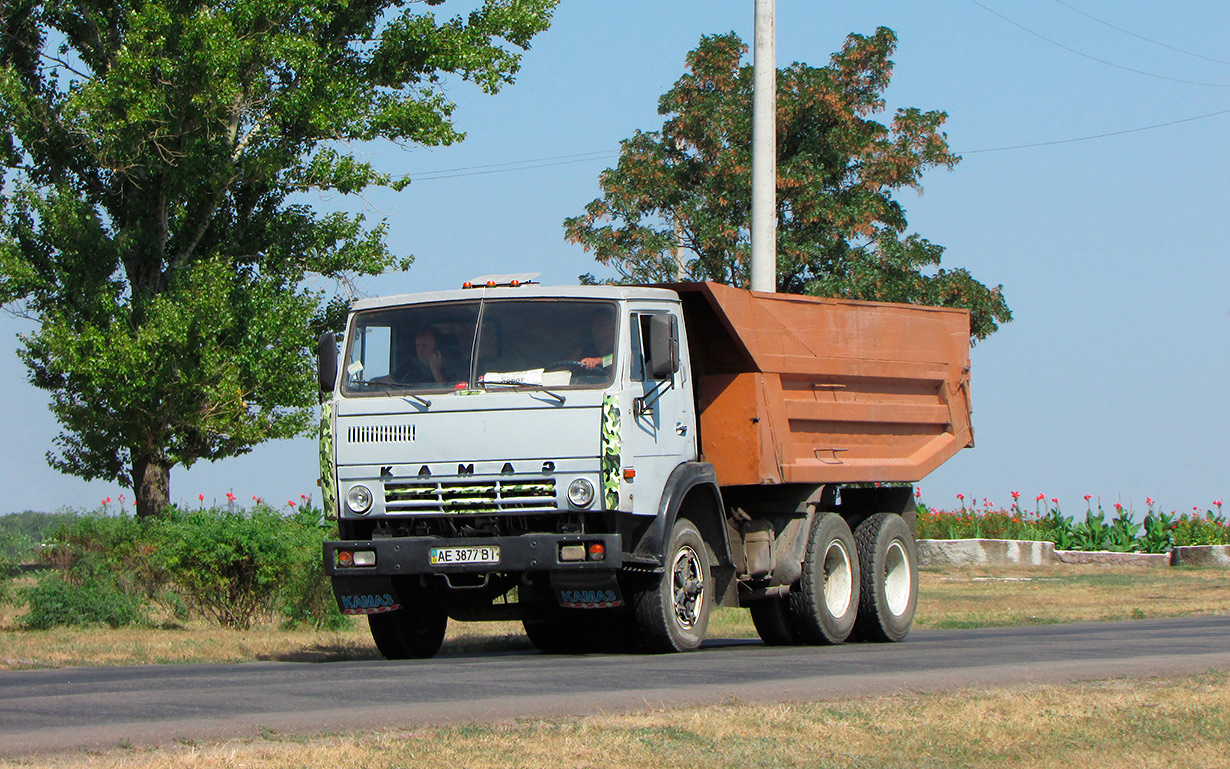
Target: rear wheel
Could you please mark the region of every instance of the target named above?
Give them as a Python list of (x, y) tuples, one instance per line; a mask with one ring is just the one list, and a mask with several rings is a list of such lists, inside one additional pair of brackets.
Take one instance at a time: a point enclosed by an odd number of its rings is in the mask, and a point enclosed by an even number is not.
[(787, 597), (771, 597), (753, 602), (749, 607), (753, 624), (758, 634), (766, 645), (774, 646), (797, 645), (799, 641), (792, 628), (788, 614)]
[(858, 612), (860, 570), (854, 537), (845, 521), (838, 514), (820, 513), (813, 521), (799, 589), (788, 596), (787, 611), (791, 627), (800, 642), (814, 644), (839, 644), (846, 640), (854, 626)]
[(637, 627), (642, 643), (647, 650), (657, 652), (687, 651), (699, 647), (705, 636), (713, 598), (710, 566), (706, 547), (698, 531), (690, 521), (681, 518), (676, 521), (670, 536), (664, 572), (653, 586), (638, 592), (633, 600)]
[(908, 525), (900, 515), (880, 513), (865, 519), (854, 532), (861, 572), (858, 616), (854, 630), (861, 639), (871, 641), (900, 641), (908, 634), (916, 609), (918, 584), (916, 543)]
[(445, 634), (448, 617), (443, 608), (422, 588), (402, 589), (398, 588), (403, 608), (391, 612), (368, 615), (369, 627), (377, 648), (386, 659), (394, 660), (432, 657), (439, 651)]

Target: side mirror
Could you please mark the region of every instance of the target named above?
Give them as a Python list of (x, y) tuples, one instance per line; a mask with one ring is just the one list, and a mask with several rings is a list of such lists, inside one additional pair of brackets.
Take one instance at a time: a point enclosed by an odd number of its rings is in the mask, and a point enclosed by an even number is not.
[(676, 317), (665, 314), (649, 315), (648, 340), (648, 358), (645, 363), (649, 377), (656, 380), (670, 379), (679, 369), (679, 347)]
[(317, 347), (318, 379), (319, 388), (321, 392), (331, 393), (336, 382), (338, 363), (338, 349), (335, 334), (330, 331), (322, 334), (319, 338)]

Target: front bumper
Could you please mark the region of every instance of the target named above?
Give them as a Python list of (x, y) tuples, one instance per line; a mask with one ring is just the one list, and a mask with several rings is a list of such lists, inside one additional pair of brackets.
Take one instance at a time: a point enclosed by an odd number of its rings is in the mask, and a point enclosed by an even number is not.
[[(356, 541), (329, 541), (324, 543), (323, 557), (325, 574), (335, 577), (359, 577), (438, 574), (611, 571), (622, 567), (622, 544), (620, 534), (527, 534), (515, 536), (459, 538), (424, 537), (403, 537)], [(499, 563), (477, 563), (431, 564), (430, 553), (433, 547), (487, 547), (500, 547)], [(604, 545), (605, 555), (602, 560), (562, 561), (559, 556), (562, 545), (588, 545), (599, 542)], [(375, 551), (375, 565), (343, 567), (337, 563), (336, 554), (338, 550)]]

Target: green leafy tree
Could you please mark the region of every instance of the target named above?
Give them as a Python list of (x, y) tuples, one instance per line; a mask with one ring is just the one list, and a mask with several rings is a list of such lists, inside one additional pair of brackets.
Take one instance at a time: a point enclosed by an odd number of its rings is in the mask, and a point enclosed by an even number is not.
[(359, 215), (315, 212), (294, 196), (317, 190), (353, 195), (372, 185), (400, 188), (405, 185), (357, 156), (349, 147), (374, 140), (442, 146), (463, 138), (453, 125), (445, 81), (468, 80), (490, 94), (510, 82), (532, 37), (547, 26), (556, 0), (487, 0), (465, 17), (437, 17), (432, 0), (0, 0), (0, 186), (0, 303), (37, 321), (38, 329), (20, 339), (32, 383), (52, 393), (52, 409), (63, 428), (48, 459), (55, 468), (78, 476), (118, 481), (133, 488), (139, 515), (156, 513), (168, 502), (170, 468), (240, 454), (263, 440), (293, 436), (308, 427), (312, 403), (310, 335), (340, 309), (318, 286), (410, 264), (386, 248), (384, 223), (369, 224)]
[[(905, 210), (892, 194), (903, 188), (919, 188), (922, 172), (937, 165), (951, 169), (961, 159), (950, 151), (942, 128), (946, 112), (898, 109), (887, 127), (871, 118), (884, 110), (896, 38), (891, 30), (881, 27), (871, 36), (852, 34), (824, 68), (794, 63), (777, 74), (777, 232), (778, 290), (782, 292), (968, 308), (972, 314), (972, 337), (982, 339), (1012, 318), (999, 287), (987, 288), (964, 270), (939, 267), (943, 248), (907, 230)], [(598, 262), (617, 270), (623, 281), (710, 280), (747, 287), (749, 275), (753, 67), (742, 63), (747, 47), (733, 34), (704, 37), (687, 58), (688, 71), (659, 101), (659, 113), (666, 117), (660, 131), (640, 132), (622, 142), (619, 163), (600, 176), (602, 196), (564, 223), (567, 238), (593, 252)]]

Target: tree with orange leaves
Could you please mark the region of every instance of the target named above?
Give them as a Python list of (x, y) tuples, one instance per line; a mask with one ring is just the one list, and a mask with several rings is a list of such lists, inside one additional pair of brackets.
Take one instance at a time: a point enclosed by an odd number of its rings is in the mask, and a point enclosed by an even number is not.
[[(922, 172), (937, 165), (952, 169), (961, 158), (950, 151), (943, 128), (946, 112), (899, 108), (888, 127), (872, 118), (885, 110), (884, 93), (891, 76), (895, 34), (883, 26), (870, 36), (851, 34), (825, 68), (796, 63), (777, 72), (777, 279), (779, 292), (965, 308), (971, 311), (971, 337), (982, 340), (1012, 318), (999, 286), (988, 288), (964, 270), (939, 267), (944, 248), (908, 231), (905, 210), (892, 194), (903, 188), (919, 189)], [(601, 174), (602, 196), (587, 205), (584, 214), (565, 220), (566, 237), (592, 251), (599, 262), (616, 269), (624, 283), (707, 280), (747, 287), (749, 274), (753, 71), (743, 60), (748, 47), (733, 33), (706, 37), (687, 55), (687, 71), (659, 101), (659, 113), (666, 118), (660, 131), (640, 132), (622, 142), (619, 163)]]

